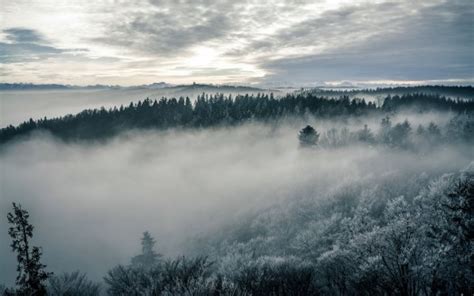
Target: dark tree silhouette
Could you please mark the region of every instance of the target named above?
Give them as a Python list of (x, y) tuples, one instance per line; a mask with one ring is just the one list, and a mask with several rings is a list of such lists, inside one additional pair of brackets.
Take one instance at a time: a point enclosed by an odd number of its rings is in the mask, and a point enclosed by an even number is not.
[(42, 253), (39, 247), (30, 247), (30, 240), (33, 236), (33, 232), (34, 226), (28, 222), (29, 214), (26, 210), (22, 209), (20, 204), (13, 203), (13, 212), (8, 214), (8, 221), (11, 226), (8, 232), (12, 240), (11, 247), (13, 251), (17, 253), (18, 268), (17, 266), (18, 276), (17, 274), (16, 283), (18, 287), (18, 294), (23, 295), (46, 295), (46, 289), (44, 283), (52, 273), (46, 272), (45, 269), (46, 265), (42, 264), (40, 261)]
[(142, 254), (136, 256), (132, 258), (132, 265), (145, 268), (150, 268), (156, 265), (161, 257), (161, 254), (156, 253), (154, 250), (155, 241), (148, 231), (145, 231), (141, 240), (142, 250)]
[(298, 136), (300, 143), (301, 147), (308, 147), (317, 145), (319, 138), (319, 134), (312, 126), (308, 125), (300, 131)]
[[(321, 97), (310, 93), (305, 94), (288, 94), (277, 99), (271, 94), (254, 94), (239, 95), (235, 97), (218, 94), (211, 95), (205, 94), (198, 96), (194, 104), (187, 98), (163, 98), (157, 101), (148, 99), (117, 108), (85, 110), (75, 115), (67, 115), (59, 118), (32, 120), (26, 121), (17, 126), (10, 125), (0, 129), (0, 145), (19, 137), (27, 135), (34, 131), (46, 131), (63, 140), (103, 140), (122, 132), (132, 129), (200, 128), (204, 127), (241, 124), (250, 121), (260, 121), (269, 122), (292, 116), (312, 115), (322, 118), (347, 117), (357, 117), (374, 114), (388, 114), (415, 106), (422, 112), (433, 109), (440, 110), (450, 110), (461, 114), (474, 112), (474, 100), (453, 100), (437, 95), (412, 94), (385, 98), (383, 106), (379, 106), (361, 99), (351, 99), (347, 96), (342, 96), (338, 98)], [(463, 130), (468, 133), (473, 130), (472, 125), (467, 126), (463, 125)]]

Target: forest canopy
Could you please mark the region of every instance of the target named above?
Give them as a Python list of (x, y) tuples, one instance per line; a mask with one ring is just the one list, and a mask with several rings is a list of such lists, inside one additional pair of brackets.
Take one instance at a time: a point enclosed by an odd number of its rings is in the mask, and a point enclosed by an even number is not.
[(317, 118), (323, 118), (360, 117), (373, 115), (388, 114), (409, 109), (418, 112), (426, 112), (432, 110), (455, 112), (459, 114), (466, 113), (471, 114), (474, 110), (474, 100), (451, 99), (434, 94), (415, 93), (385, 97), (381, 105), (362, 99), (345, 96), (334, 98), (318, 96), (311, 93), (295, 93), (276, 99), (273, 94), (239, 95), (234, 97), (221, 94), (210, 95), (202, 94), (192, 103), (189, 97), (171, 98), (162, 98), (158, 100), (147, 99), (125, 106), (115, 107), (107, 110), (103, 108), (83, 111), (78, 114), (49, 119), (45, 118), (37, 120), (31, 119), (17, 126), (10, 125), (0, 130), (0, 143), (5, 143), (19, 136), (26, 135), (35, 130), (42, 130), (47, 131), (63, 140), (101, 140), (131, 129), (201, 128), (240, 124), (251, 121), (269, 122), (281, 120), (291, 117), (313, 116)]

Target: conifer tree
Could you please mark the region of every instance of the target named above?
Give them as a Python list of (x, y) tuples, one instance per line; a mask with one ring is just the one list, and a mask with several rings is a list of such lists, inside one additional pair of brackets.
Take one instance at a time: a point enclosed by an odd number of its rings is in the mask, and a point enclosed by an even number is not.
[(304, 147), (314, 146), (318, 144), (317, 143), (319, 139), (319, 134), (312, 126), (308, 125), (300, 131), (298, 136), (300, 143), (301, 146)]
[(136, 256), (132, 258), (132, 265), (140, 267), (148, 268), (152, 267), (159, 262), (161, 255), (155, 252), (154, 249), (155, 241), (148, 231), (145, 231), (141, 240), (142, 250), (142, 254)]
[(23, 295), (46, 295), (46, 289), (43, 282), (47, 280), (52, 273), (45, 272), (46, 265), (42, 264), (40, 261), (42, 253), (40, 248), (34, 246), (30, 247), (30, 241), (33, 236), (33, 232), (34, 226), (28, 222), (29, 213), (22, 208), (20, 204), (13, 203), (13, 212), (7, 214), (8, 221), (11, 225), (8, 232), (12, 240), (11, 247), (13, 251), (17, 253), (17, 258), (18, 264), (17, 268), (18, 274), (16, 280), (16, 284), (18, 287), (18, 294)]

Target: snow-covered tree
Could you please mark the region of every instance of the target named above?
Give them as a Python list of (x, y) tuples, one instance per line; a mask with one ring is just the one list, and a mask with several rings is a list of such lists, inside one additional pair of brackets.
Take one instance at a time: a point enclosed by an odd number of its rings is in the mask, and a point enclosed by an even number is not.
[(424, 254), (423, 265), (427, 291), (434, 295), (441, 293), (471, 295), (474, 291), (474, 269), (474, 258), (473, 254), (474, 246), (474, 173), (472, 168), (459, 174), (451, 174), (445, 175), (431, 183), (428, 189), (423, 192), (415, 200), (419, 217), (417, 223), (424, 236), (420, 237), (419, 244), (423, 246)]
[(100, 285), (91, 281), (87, 279), (86, 275), (77, 271), (70, 273), (64, 273), (60, 275), (51, 277), (48, 282), (47, 290), (47, 294), (51, 296), (62, 296), (66, 295), (83, 296), (96, 296), (100, 295)]

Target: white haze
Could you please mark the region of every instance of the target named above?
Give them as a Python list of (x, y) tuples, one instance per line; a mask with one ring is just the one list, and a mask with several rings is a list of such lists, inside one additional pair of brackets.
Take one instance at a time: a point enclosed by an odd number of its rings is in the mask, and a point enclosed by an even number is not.
[[(50, 271), (59, 272), (80, 269), (94, 279), (100, 279), (110, 268), (119, 263), (128, 264), (130, 257), (139, 253), (139, 239), (143, 231), (148, 230), (156, 237), (158, 250), (166, 256), (176, 256), (186, 249), (184, 243), (192, 237), (210, 233), (248, 213), (297, 196), (309, 196), (320, 198), (324, 192), (339, 185), (382, 174), (431, 172), (435, 173), (456, 171), (474, 159), (473, 152), (467, 149), (442, 148), (422, 157), (410, 152), (399, 152), (359, 146), (336, 149), (319, 149), (307, 151), (299, 149), (296, 134), (305, 122), (281, 123), (278, 127), (258, 124), (247, 124), (240, 127), (189, 131), (140, 132), (135, 131), (101, 144), (67, 144), (41, 133), (22, 141), (10, 144), (0, 149), (1, 187), (0, 210), (0, 283), (12, 284), (15, 276), (15, 255), (10, 251), (6, 217), (12, 202), (20, 202), (30, 213), (35, 229), (34, 245), (43, 246), (45, 263)], [(318, 129), (331, 126), (330, 122), (316, 122), (313, 118), (310, 122)]]

